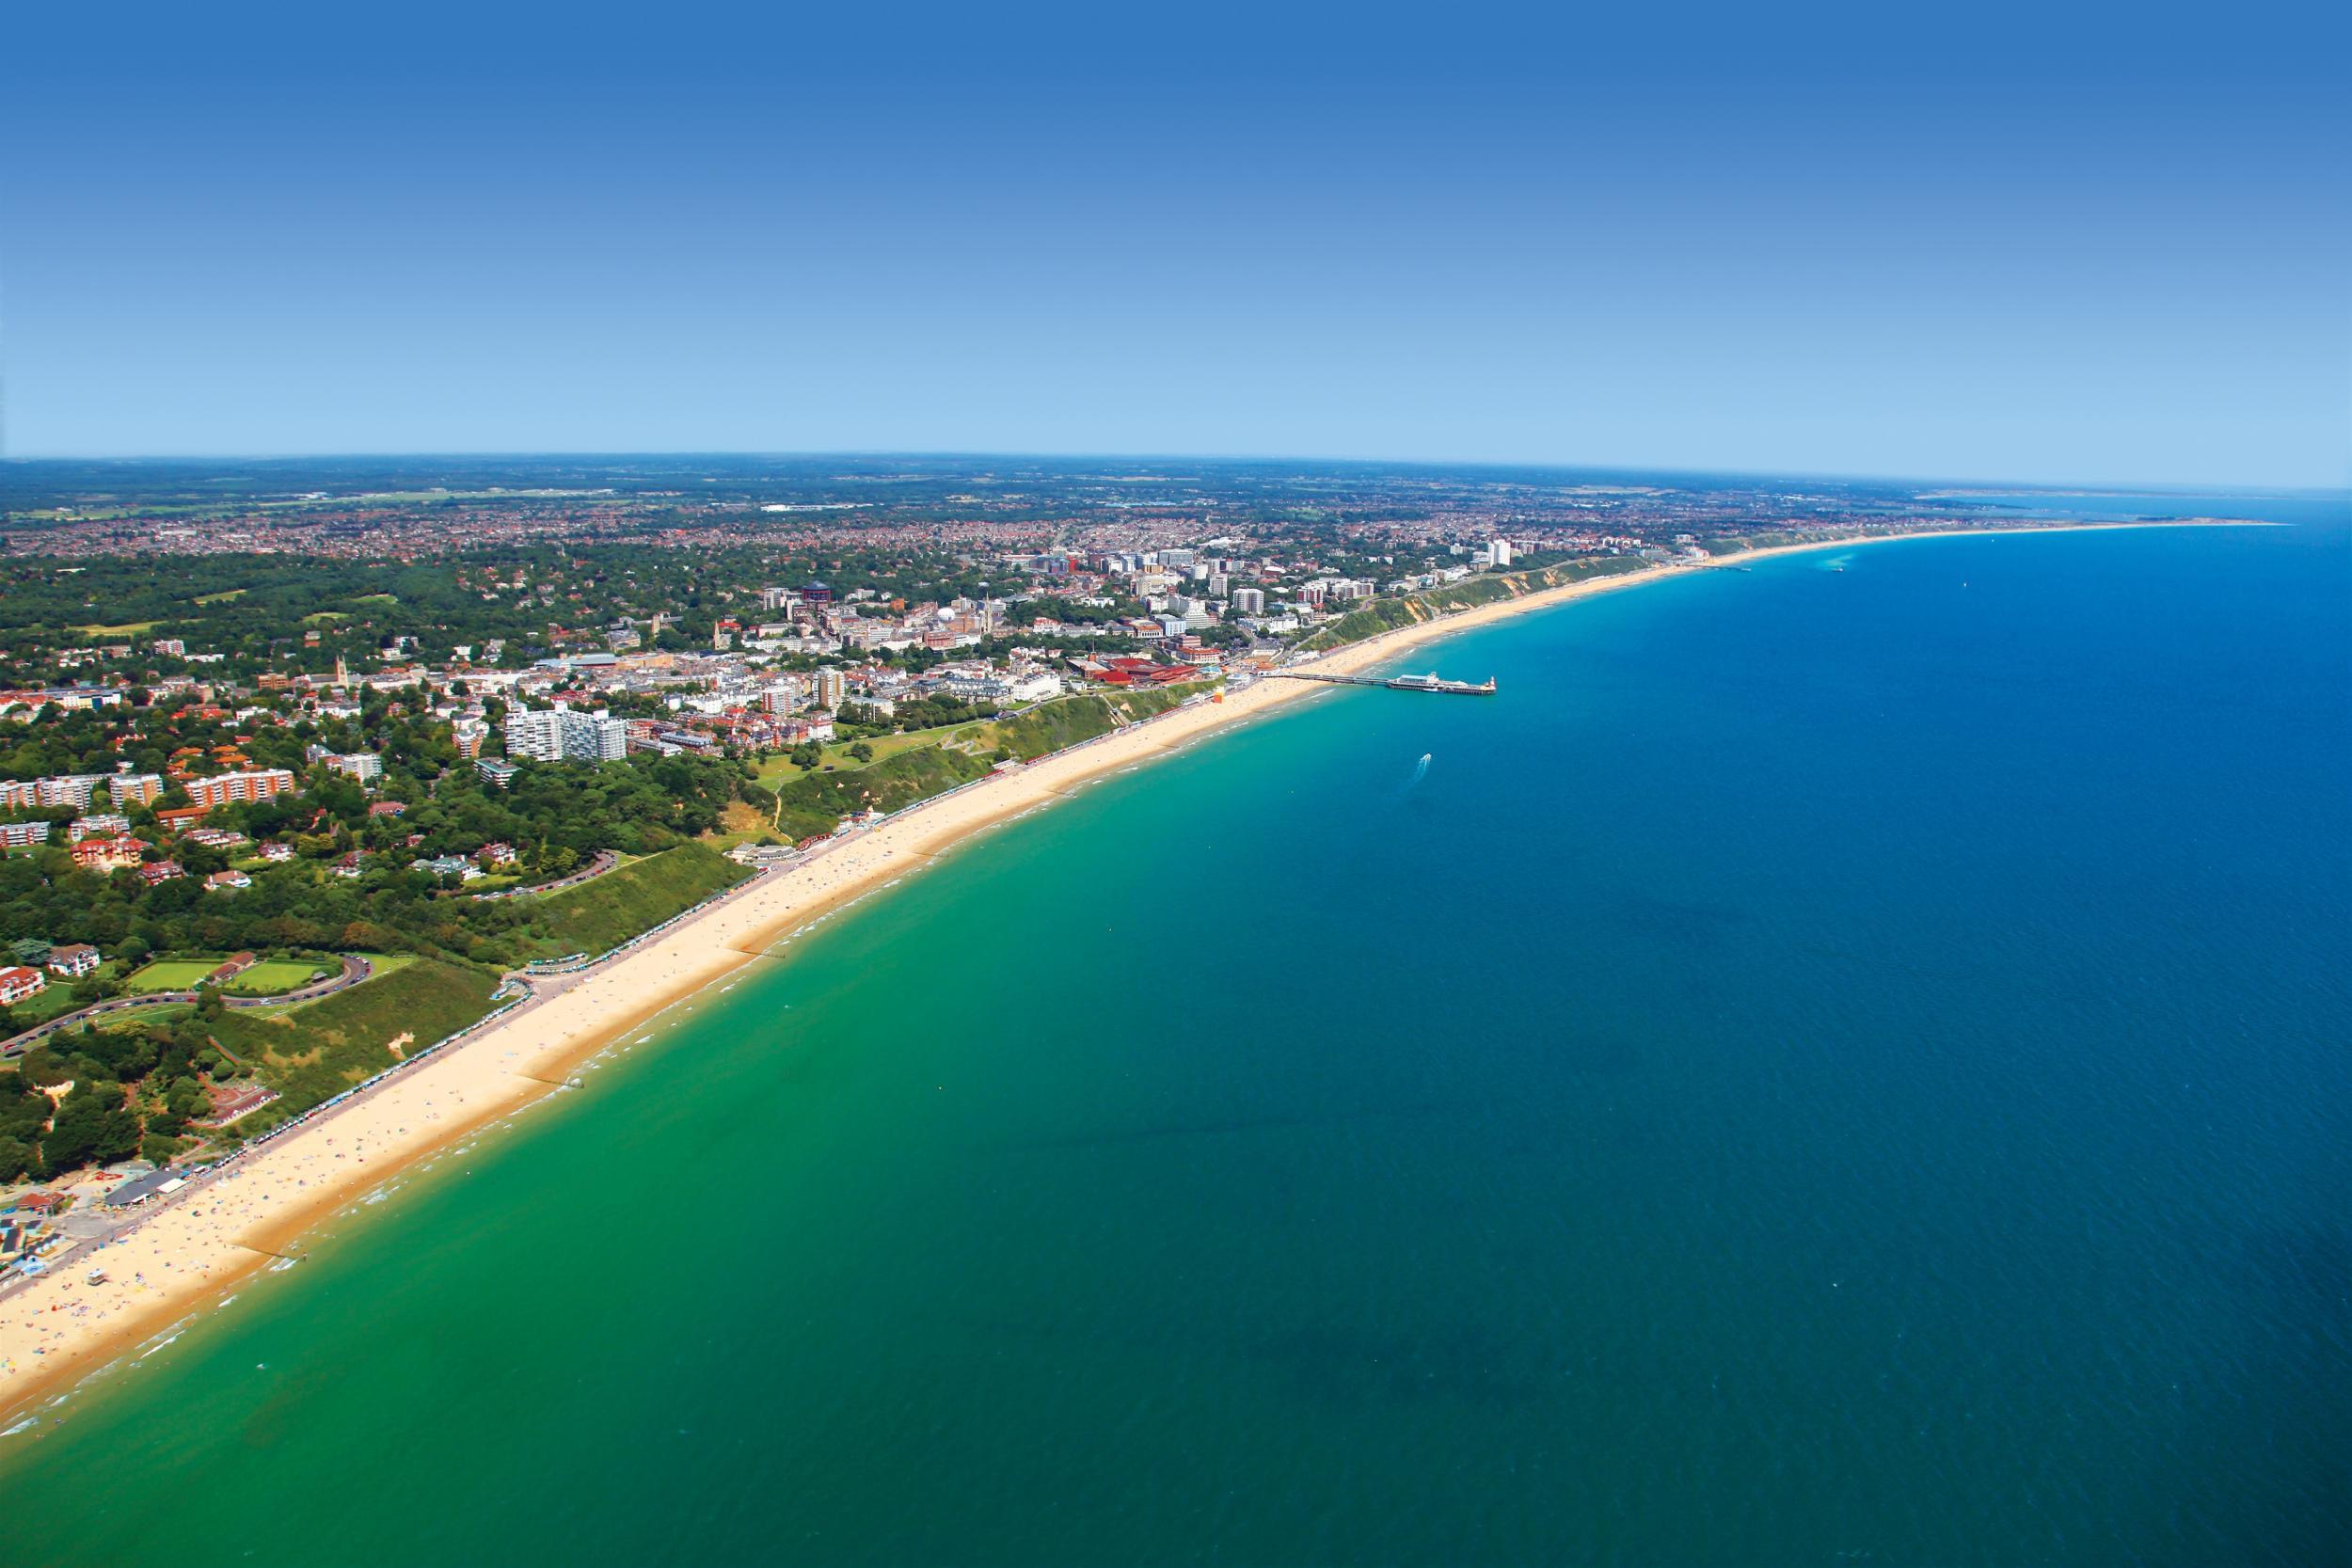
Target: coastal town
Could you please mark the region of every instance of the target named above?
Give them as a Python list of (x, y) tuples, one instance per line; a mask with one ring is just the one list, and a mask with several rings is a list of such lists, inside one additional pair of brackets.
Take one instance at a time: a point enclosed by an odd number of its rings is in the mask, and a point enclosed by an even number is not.
[[(1493, 684), (1362, 674), (1380, 651), (1437, 628), (1636, 577), (1815, 542), (1951, 528), (1946, 510), (1871, 498), (1831, 518), (1750, 497), (1737, 521), (1698, 522), (1692, 498), (1652, 490), (1422, 500), (1379, 486), (1379, 504), (1325, 514), (1254, 479), (1244, 493), (1149, 509), (1057, 500), (1049, 527), (957, 526), (824, 500), (744, 503), (738, 532), (708, 523), (669, 550), (612, 543), (610, 498), (571, 512), (544, 493), (518, 505), (509, 537), (440, 512), (410, 531), (405, 507), (369, 507), (357, 556), (262, 511), (264, 533), (160, 508), (135, 521), (87, 503), (9, 515), (0, 734), (0, 1291), (88, 1259), (296, 1132), (516, 1009), (579, 1007), (706, 909), (766, 933), (889, 870), (907, 844), (945, 847), (960, 830), (1103, 764), (1102, 743), (1131, 738), (1137, 754), (1335, 682), (1491, 695)], [(191, 528), (219, 548), (180, 549)], [(560, 514), (573, 531), (530, 532)]]

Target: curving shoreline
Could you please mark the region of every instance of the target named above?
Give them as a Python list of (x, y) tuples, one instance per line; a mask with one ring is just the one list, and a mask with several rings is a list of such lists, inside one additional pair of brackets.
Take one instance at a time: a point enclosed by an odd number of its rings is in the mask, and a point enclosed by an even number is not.
[[(1219, 702), (1186, 706), (934, 799), (808, 857), (744, 883), (683, 922), (515, 1009), (361, 1097), (246, 1158), (237, 1168), (149, 1217), (103, 1252), (108, 1283), (87, 1286), (78, 1265), (42, 1277), (0, 1302), (0, 1421), (11, 1421), (282, 1255), (288, 1243), (335, 1211), (408, 1167), (562, 1085), (571, 1070), (667, 1008), (747, 966), (792, 930), (915, 869), (978, 832), (1060, 798), (1080, 784), (1324, 690), (1312, 682), (1262, 681)], [(1563, 585), (1403, 627), (1321, 656), (1319, 670), (1362, 672), (1425, 642), (1595, 594), (1773, 556), (1915, 538), (2187, 525), (2129, 523), (1946, 531), (1826, 539)]]

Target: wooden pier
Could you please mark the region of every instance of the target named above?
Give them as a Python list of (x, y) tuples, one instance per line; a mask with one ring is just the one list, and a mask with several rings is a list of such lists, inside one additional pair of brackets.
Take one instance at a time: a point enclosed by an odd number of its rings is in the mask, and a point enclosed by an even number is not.
[(1263, 678), (1282, 678), (1440, 694), (1494, 695), (1498, 687), (1491, 677), (1482, 684), (1441, 679), (1435, 675), (1386, 677), (1300, 670), (1271, 670), (1263, 673)]

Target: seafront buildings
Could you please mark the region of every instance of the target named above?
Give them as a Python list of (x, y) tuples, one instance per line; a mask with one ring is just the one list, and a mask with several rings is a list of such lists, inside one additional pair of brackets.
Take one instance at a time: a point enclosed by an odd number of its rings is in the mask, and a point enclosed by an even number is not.
[[(834, 524), (737, 546), (664, 521), (655, 534), (511, 549), (480, 543), (373, 560), (190, 552), (170, 573), (97, 554), (0, 560), (18, 619), (0, 715), (0, 840), (12, 969), (0, 1007), (0, 1048), (41, 1103), (19, 1097), (25, 1126), (64, 1117), (45, 1088), (99, 1085), (107, 1136), (72, 1137), (67, 1117), (33, 1139), (0, 1136), (0, 1180), (206, 1156), (226, 1122), (298, 1114), (384, 1069), (409, 1016), (464, 1025), (496, 1005), (499, 976), (628, 941), (767, 868), (926, 801), (1159, 716), (1221, 700), (1346, 642), (1581, 580), (1746, 546), (1754, 535), (1570, 517), (1584, 500), (1552, 497), (1539, 518), (1515, 506), (1430, 509), (1393, 494), (1358, 511), (1309, 504), (1249, 515), (1214, 501), (966, 526), (946, 495), (921, 517)], [(262, 991), (326, 984), (335, 994), (278, 1008)]]

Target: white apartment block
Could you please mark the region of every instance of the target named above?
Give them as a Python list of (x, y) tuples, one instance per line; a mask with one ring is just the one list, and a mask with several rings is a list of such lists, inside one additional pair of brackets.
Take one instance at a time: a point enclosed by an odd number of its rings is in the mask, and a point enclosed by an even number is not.
[(580, 711), (561, 703), (548, 709), (516, 711), (506, 719), (504, 734), (508, 756), (548, 762), (596, 762), (624, 758), (628, 749), (628, 722), (611, 717), (606, 710)]

